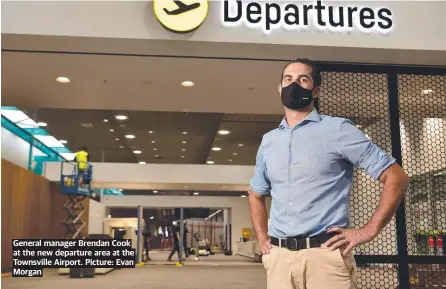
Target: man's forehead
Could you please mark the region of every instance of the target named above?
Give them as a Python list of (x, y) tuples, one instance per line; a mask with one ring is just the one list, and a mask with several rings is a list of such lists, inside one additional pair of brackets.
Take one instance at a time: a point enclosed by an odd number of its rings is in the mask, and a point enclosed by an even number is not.
[(307, 75), (311, 75), (312, 71), (312, 68), (309, 66), (305, 64), (301, 63), (291, 63), (291, 64), (287, 66), (284, 72), (284, 76), (286, 74), (293, 74), (291, 75), (297, 74), (301, 75), (303, 74)]

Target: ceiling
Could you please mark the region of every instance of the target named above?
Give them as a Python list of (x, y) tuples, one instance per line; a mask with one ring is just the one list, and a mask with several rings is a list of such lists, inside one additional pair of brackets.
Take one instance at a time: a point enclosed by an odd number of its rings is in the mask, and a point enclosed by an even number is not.
[[(178, 112), (186, 111), (191, 112), (237, 114), (276, 115), (284, 113), (277, 90), (281, 72), (286, 62), (282, 61), (243, 60), (196, 58), (132, 56), (58, 53), (16, 52), (2, 51), (2, 105), (12, 105), (24, 108), (46, 108), (133, 111)], [(324, 72), (322, 96), (325, 102), (331, 106), (343, 103), (343, 115), (350, 117), (379, 117), (379, 110), (367, 110), (359, 111), (355, 109), (359, 100), (367, 106), (388, 106), (386, 74), (328, 72)], [(402, 85), (409, 86), (407, 97), (419, 102), (421, 91), (429, 88), (429, 81), (420, 80), (400, 81)], [(71, 78), (71, 84), (62, 84), (54, 81), (59, 75)], [(441, 109), (425, 100), (427, 108), (434, 113), (441, 113)], [(187, 88), (180, 85), (184, 80), (193, 81), (196, 86)], [(442, 98), (443, 90), (437, 92), (436, 98)]]
[[(87, 110), (65, 109), (35, 109), (22, 109), (32, 118), (49, 125), (45, 128), (50, 134), (60, 140), (65, 140), (69, 143), (64, 145), (74, 152), (86, 145), (89, 151), (91, 162), (104, 162), (133, 163), (137, 162), (181, 164), (203, 164), (209, 161), (213, 161), (217, 164), (245, 165), (253, 165), (255, 161), (255, 156), (263, 134), (277, 127), (283, 116), (277, 115), (246, 115), (240, 116), (227, 114), (213, 113), (150, 112), (137, 111)], [(116, 120), (115, 115), (127, 115), (127, 120)], [(229, 130), (229, 135), (218, 134), (222, 130)], [(134, 135), (133, 140), (125, 137), (130, 134)], [(135, 154), (134, 150), (140, 150), (142, 154)], [(214, 151), (215, 146), (222, 150)]]
[[(205, 58), (166, 57), (103, 54), (19, 52), (2, 51), (2, 105), (16, 106), (25, 111), (31, 118), (48, 123), (47, 129), (55, 138), (68, 140), (67, 147), (74, 151), (86, 145), (89, 149), (92, 162), (120, 162), (133, 163), (143, 161), (149, 163), (203, 164), (212, 159), (216, 164), (251, 165), (255, 164), (255, 156), (263, 134), (277, 127), (282, 118), (283, 108), (276, 90), (285, 61), (244, 60)], [(320, 101), (322, 112), (330, 115), (348, 117), (364, 127), (381, 118), (388, 118), (388, 88), (386, 74), (324, 72)], [(446, 81), (444, 76), (399, 77), (400, 93), (400, 105), (405, 117), (422, 116), (417, 112), (419, 107), (423, 107), (423, 117), (445, 117), (444, 104), (446, 100), (443, 89)], [(62, 85), (54, 80), (60, 76), (70, 77), (71, 83)], [(192, 80), (196, 86), (188, 88), (181, 86), (183, 80)], [(122, 121), (114, 119), (119, 113), (128, 116), (128, 120)], [(230, 135), (219, 135), (218, 130), (230, 130)], [(426, 95), (420, 94), (424, 90), (433, 88), (433, 92)], [(136, 139), (125, 139), (126, 134), (134, 134)], [(134, 154), (133, 150), (141, 150), (142, 154)], [(219, 147), (221, 151), (213, 151), (212, 147)]]

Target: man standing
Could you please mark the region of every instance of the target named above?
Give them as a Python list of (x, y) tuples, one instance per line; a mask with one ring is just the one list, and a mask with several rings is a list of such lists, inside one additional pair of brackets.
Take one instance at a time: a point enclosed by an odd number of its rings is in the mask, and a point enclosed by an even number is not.
[(83, 147), (83, 148), (75, 153), (75, 157), (76, 161), (78, 164), (78, 173), (79, 177), (78, 180), (79, 186), (82, 186), (84, 181), (84, 175), (86, 170), (88, 166), (89, 156), (88, 150), (86, 146)]
[[(178, 259), (180, 256), (180, 226), (179, 222), (175, 222), (173, 233), (174, 235), (174, 242), (172, 250), (168, 257), (168, 261), (171, 261), (171, 259), (176, 252), (178, 253)], [(188, 255), (186, 254), (185, 254), (187, 259)]]
[[(374, 144), (350, 120), (322, 115), (314, 108), (314, 103), (320, 91), (321, 75), (314, 63), (307, 59), (296, 59), (288, 64), (284, 69), (278, 89), (285, 109), (285, 117), (278, 128), (264, 135), (257, 154), (255, 171), (251, 183), (249, 198), (250, 213), (267, 274), (268, 289), (356, 289), (356, 267), (351, 249), (374, 239), (393, 217), (407, 189), (409, 180), (406, 174), (394, 159)], [(367, 224), (359, 229), (349, 229), (349, 196), (353, 175), (353, 165), (362, 168), (373, 178), (383, 183), (383, 189), (377, 209)], [(270, 226), (268, 228), (268, 219), (264, 198), (266, 194), (271, 194), (272, 198)]]

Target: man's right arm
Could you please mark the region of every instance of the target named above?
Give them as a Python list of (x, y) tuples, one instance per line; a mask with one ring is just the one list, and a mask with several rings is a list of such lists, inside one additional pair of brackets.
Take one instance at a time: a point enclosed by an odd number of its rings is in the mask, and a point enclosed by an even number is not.
[(268, 254), (271, 247), (270, 240), (268, 234), (268, 216), (265, 201), (265, 196), (270, 193), (271, 187), (269, 179), (266, 172), (266, 164), (264, 156), (264, 142), (262, 139), (262, 143), (259, 148), (256, 159), (256, 164), (254, 174), (250, 182), (251, 187), (248, 198), (249, 206), (249, 211), (251, 219), (256, 235), (260, 251), (264, 254)]
[(255, 231), (258, 244), (260, 250), (263, 254), (267, 254), (271, 248), (270, 241), (268, 234), (268, 216), (266, 207), (265, 203), (265, 199), (264, 195), (257, 194), (256, 192), (250, 191), (248, 199), (249, 203), (249, 210), (252, 223)]

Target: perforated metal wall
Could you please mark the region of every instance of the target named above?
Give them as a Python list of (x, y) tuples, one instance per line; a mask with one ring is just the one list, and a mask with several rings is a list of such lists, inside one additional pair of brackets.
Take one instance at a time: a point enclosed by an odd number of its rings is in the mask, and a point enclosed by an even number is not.
[[(444, 256), (445, 243), (441, 241), (446, 238), (446, 102), (446, 76), (398, 74), (398, 90), (400, 114), (400, 124), (403, 167), (411, 179), (409, 191), (405, 200), (407, 230), (408, 254), (414, 256)], [(446, 284), (446, 264), (410, 264), (410, 283), (413, 288), (432, 286), (440, 287)]]
[[(319, 109), (322, 114), (347, 118), (351, 119), (359, 129), (363, 130), (366, 135), (375, 143), (387, 152), (392, 154), (391, 145), (389, 114), (389, 98), (387, 78), (387, 74), (367, 73), (322, 72), (323, 89), (319, 99)], [(350, 219), (352, 228), (360, 228), (368, 222), (377, 207), (382, 187), (379, 181), (375, 181), (362, 170), (355, 169), (350, 202)], [(395, 281), (398, 277), (398, 271), (396, 265), (380, 264), (366, 264), (358, 269), (358, 288), (394, 288)], [(396, 255), (396, 233), (394, 220), (389, 224), (374, 241), (356, 248), (355, 255)]]
[[(358, 261), (358, 288), (422, 288), (446, 285), (445, 245), (442, 241), (446, 236), (446, 82), (445, 70), (437, 70), (433, 76), (421, 69), (382, 68), (382, 72), (374, 67), (349, 67), (330, 66), (322, 75), (324, 88), (319, 99), (319, 111), (324, 114), (349, 118), (375, 143), (389, 153), (394, 155), (409, 175), (411, 182), (404, 204), (405, 210), (398, 210), (398, 222), (395, 217), (373, 242), (356, 248), (355, 255)], [(351, 194), (350, 211), (352, 228), (359, 228), (366, 224), (377, 207), (382, 187), (379, 181), (375, 181), (364, 172), (356, 169)], [(400, 71), (413, 71), (418, 74), (405, 74)], [(412, 260), (421, 264), (410, 264), (406, 260)]]

